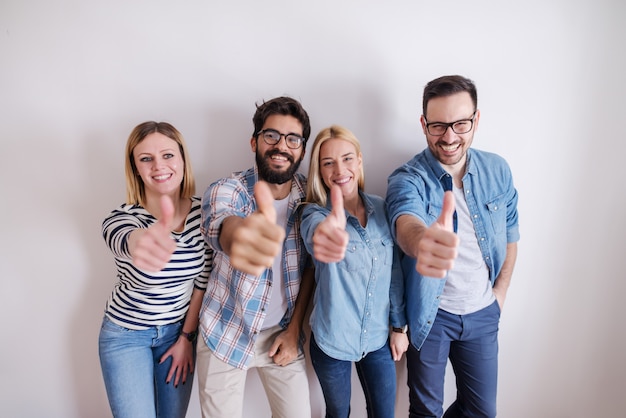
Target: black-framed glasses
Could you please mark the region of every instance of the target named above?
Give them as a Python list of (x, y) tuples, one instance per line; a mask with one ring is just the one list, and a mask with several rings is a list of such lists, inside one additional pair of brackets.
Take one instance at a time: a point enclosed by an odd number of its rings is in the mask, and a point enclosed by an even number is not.
[(470, 118), (464, 119), (448, 123), (442, 122), (434, 122), (428, 123), (426, 119), (426, 128), (428, 133), (433, 136), (443, 136), (446, 132), (448, 128), (451, 128), (454, 133), (459, 134), (464, 134), (472, 130), (474, 121), (475, 119), (476, 109)]
[(293, 133), (283, 134), (273, 129), (265, 129), (257, 132), (257, 136), (262, 135), (264, 142), (269, 145), (275, 145), (279, 143), (282, 137), (285, 137), (285, 141), (288, 148), (294, 149), (298, 149), (305, 142), (305, 138)]

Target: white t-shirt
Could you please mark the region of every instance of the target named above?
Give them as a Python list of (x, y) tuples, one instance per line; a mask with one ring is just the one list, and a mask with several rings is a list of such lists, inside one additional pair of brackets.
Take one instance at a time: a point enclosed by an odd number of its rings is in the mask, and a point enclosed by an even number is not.
[(471, 216), (464, 195), (463, 188), (452, 187), (456, 202), (457, 222), (457, 234), (460, 240), (458, 255), (453, 268), (449, 272), (443, 292), (440, 298), (440, 308), (453, 314), (462, 315), (476, 312), (492, 304), (495, 299), (489, 277), (489, 271), (484, 261), (480, 250)]
[[(279, 324), (286, 312), (288, 306), (283, 278), (283, 259), (282, 252), (275, 258), (271, 271), (271, 293), (266, 315), (262, 329), (267, 329)], [(277, 216), (277, 224), (285, 229), (287, 225), (287, 214), (289, 202), (289, 195), (287, 198), (280, 200), (274, 200), (274, 205)]]

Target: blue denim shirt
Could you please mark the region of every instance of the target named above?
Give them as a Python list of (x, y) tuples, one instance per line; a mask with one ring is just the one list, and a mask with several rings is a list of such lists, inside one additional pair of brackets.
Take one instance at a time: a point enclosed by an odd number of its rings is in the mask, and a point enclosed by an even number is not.
[[(503, 158), (495, 154), (469, 148), (467, 152), (467, 170), (462, 180), (467, 204), (472, 218), (482, 256), (489, 270), (490, 280), (494, 284), (506, 257), (507, 244), (519, 241), (518, 216), (517, 207), (518, 195), (514, 186), (509, 166)], [(443, 183), (452, 181), (450, 176), (427, 148), (391, 174), (389, 178), (386, 201), (392, 233), (396, 239), (395, 222), (400, 215), (407, 214), (415, 216), (428, 225), (434, 223), (441, 213), (444, 190)], [(407, 315), (411, 342), (416, 348), (420, 349), (430, 330), (437, 314), (440, 297), (446, 280), (422, 276), (415, 270), (416, 259), (405, 255), (402, 259), (402, 267), (405, 279), (405, 292)]]
[[(349, 235), (349, 242), (344, 259), (336, 263), (323, 263), (314, 259), (316, 286), (310, 324), (317, 344), (326, 354), (338, 360), (349, 361), (359, 361), (368, 353), (381, 348), (387, 343), (390, 324), (399, 327), (406, 325), (403, 280), (398, 253), (395, 248), (386, 213), (384, 200), (378, 196), (361, 193), (367, 215), (367, 224), (365, 228), (361, 226), (358, 219), (346, 212), (347, 220), (346, 230)], [(307, 251), (313, 253), (313, 235), (316, 228), (331, 212), (330, 200), (325, 209), (315, 204), (306, 204), (302, 214), (301, 231)]]

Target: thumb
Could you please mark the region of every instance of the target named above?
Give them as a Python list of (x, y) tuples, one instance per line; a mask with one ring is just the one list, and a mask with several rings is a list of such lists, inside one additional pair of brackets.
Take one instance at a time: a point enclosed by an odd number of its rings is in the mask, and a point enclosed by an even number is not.
[(254, 190), (254, 194), (257, 205), (257, 211), (265, 216), (271, 223), (276, 223), (276, 212), (274, 206), (274, 198), (272, 194), (268, 184), (263, 181), (258, 181), (255, 185)]
[(442, 211), (437, 221), (438, 224), (442, 226), (446, 230), (453, 231), (453, 216), (455, 209), (455, 199), (454, 195), (452, 191), (446, 191), (444, 194)]
[(170, 197), (166, 195), (162, 195), (160, 201), (161, 212), (161, 216), (159, 222), (167, 231), (171, 231), (173, 228), (174, 208), (173, 203)]
[(277, 354), (279, 350), (280, 344), (277, 339), (273, 342), (273, 343), (268, 351), (269, 358), (270, 357), (272, 357)]
[(339, 227), (345, 228), (346, 224), (346, 219), (344, 207), (343, 198), (342, 192), (340, 187), (335, 185), (331, 187), (330, 194), (332, 210), (332, 214), (339, 222)]

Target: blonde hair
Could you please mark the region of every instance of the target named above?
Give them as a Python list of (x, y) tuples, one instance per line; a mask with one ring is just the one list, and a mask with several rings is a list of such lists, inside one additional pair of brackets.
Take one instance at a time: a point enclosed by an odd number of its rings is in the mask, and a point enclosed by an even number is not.
[(181, 153), (184, 164), (183, 178), (180, 189), (180, 198), (191, 198), (195, 193), (195, 180), (192, 173), (191, 163), (182, 134), (170, 124), (166, 122), (161, 122), (147, 121), (136, 126), (131, 133), (127, 141), (125, 155), (126, 195), (126, 203), (132, 205), (140, 205), (145, 207), (146, 203), (145, 187), (144, 183), (139, 174), (136, 167), (133, 154), (135, 147), (145, 139), (149, 135), (153, 133), (160, 133), (175, 141), (178, 145)]
[[(320, 131), (314, 141), (311, 152), (310, 162), (307, 183), (307, 192), (306, 201), (310, 203), (315, 203), (321, 206), (326, 206), (329, 189), (325, 184), (321, 176), (320, 169), (320, 150), (323, 143), (331, 139), (341, 139), (350, 142), (355, 148), (357, 156), (361, 156), (361, 148), (360, 143), (354, 134), (348, 129), (338, 125), (333, 125)], [(363, 165), (361, 163), (360, 174), (358, 181), (358, 187), (360, 191), (364, 190), (364, 174)]]

